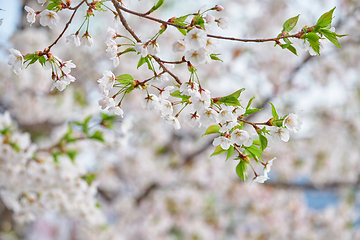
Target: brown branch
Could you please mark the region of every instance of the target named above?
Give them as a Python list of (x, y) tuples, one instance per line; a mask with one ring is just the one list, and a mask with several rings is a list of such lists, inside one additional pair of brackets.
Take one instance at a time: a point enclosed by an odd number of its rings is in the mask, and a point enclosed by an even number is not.
[(178, 84), (179, 83), (181, 86), (182, 84), (182, 83), (178, 77), (173, 73), (169, 70), (168, 70), (161, 60), (161, 59), (156, 56), (152, 55), (151, 55), (155, 60), (161, 67), (161, 68), (174, 78)]
[(304, 33), (304, 31), (302, 29), (301, 31), (295, 34), (285, 36), (281, 36), (276, 38), (260, 39), (244, 39), (229, 37), (218, 36), (216, 35), (207, 34), (207, 37), (215, 38), (219, 39), (236, 41), (245, 42), (265, 42), (274, 41), (276, 42), (281, 39), (288, 38), (301, 38), (301, 37)]
[(71, 23), (77, 11), (81, 5), (85, 2), (86, 2), (88, 1), (84, 0), (82, 1), (78, 4), (78, 5), (71, 9), (72, 10), (74, 11), (69, 20), (66, 24), (65, 27), (61, 33), (55, 41), (48, 47), (46, 51), (43, 52), (45, 53), (49, 53), (51, 48), (56, 44), (57, 44), (57, 43), (63, 35)]
[(116, 0), (111, 0), (120, 18), (120, 20), (122, 24), (125, 28), (133, 37), (137, 42), (141, 42), (141, 40), (140, 39), (130, 27), (127, 22), (120, 10), (120, 9), (124, 9), (123, 8)]

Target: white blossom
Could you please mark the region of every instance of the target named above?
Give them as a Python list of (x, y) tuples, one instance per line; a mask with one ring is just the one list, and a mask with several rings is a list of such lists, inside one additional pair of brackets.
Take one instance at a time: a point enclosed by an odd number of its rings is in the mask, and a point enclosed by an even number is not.
[(208, 13), (205, 17), (206, 22), (210, 23), (215, 21), (215, 17), (213, 15), (209, 14)]
[(59, 80), (55, 81), (52, 85), (50, 90), (52, 91), (55, 87), (56, 88), (60, 91), (63, 91), (66, 87), (69, 84), (64, 80)]
[(39, 4), (45, 5), (43, 4), (47, 2), (47, 0), (37, 0)]
[(253, 141), (258, 139), (259, 137), (260, 136), (256, 133), (252, 133), (250, 134), (249, 135), (249, 139), (242, 144), (246, 147), (247, 147), (251, 146), (253, 143)]
[(24, 62), (24, 60), (22, 54), (18, 50), (11, 48), (9, 50), (11, 54), (9, 56), (8, 63), (12, 68), (12, 69), (20, 78), (20, 74), (21, 75)]
[(205, 30), (200, 29), (196, 28), (187, 33), (186, 37), (186, 41), (190, 46), (194, 50), (205, 47), (207, 38), (207, 35), (205, 31)]
[(225, 18), (220, 18), (216, 20), (218, 26), (223, 29), (227, 29), (229, 21), (229, 18), (227, 17), (223, 17)]
[(185, 40), (186, 39), (181, 39), (177, 41), (172, 45), (172, 50), (175, 52), (185, 52), (187, 48), (187, 44)]
[(275, 127), (275, 128), (271, 130), (271, 134), (276, 138), (280, 139), (285, 142), (289, 142), (288, 141), (290, 137), (289, 130), (285, 128), (277, 127)]
[(265, 167), (264, 168), (264, 172), (269, 173), (272, 165), (273, 165), (273, 161), (277, 158), (276, 157), (272, 159), (267, 162)]
[(70, 34), (72, 35), (68, 35), (66, 38), (66, 42), (67, 42), (76, 46), (77, 47), (79, 47), (81, 45), (81, 41), (79, 36), (75, 34)]
[(115, 82), (115, 76), (111, 71), (105, 70), (103, 73), (103, 77), (97, 81), (99, 84), (104, 86), (104, 91), (109, 91), (113, 86)]
[(106, 50), (107, 54), (108, 57), (112, 58), (117, 57), (118, 49), (117, 43), (113, 40), (111, 39), (107, 39), (106, 41), (106, 45), (108, 46)]
[(161, 107), (160, 108), (161, 114), (162, 116), (171, 115), (173, 114), (173, 107), (171, 102), (165, 99), (161, 98), (159, 98), (159, 103)]
[(46, 26), (50, 27), (48, 28), (53, 28), (57, 25), (60, 20), (60, 19), (56, 12), (52, 11), (50, 11), (46, 9), (47, 10), (43, 10), (40, 14), (40, 24), (45, 27)]
[(264, 171), (264, 175), (258, 175), (254, 178), (252, 182), (264, 183), (265, 181), (269, 179), (266, 173)]
[(283, 126), (292, 131), (296, 132), (300, 130), (302, 123), (302, 122), (299, 118), (297, 114), (291, 113), (284, 119), (283, 124)]
[(165, 99), (169, 98), (170, 94), (170, 91), (174, 89), (174, 87), (172, 86), (167, 86), (164, 88), (163, 89), (159, 94), (159, 97), (163, 99)]
[(159, 75), (153, 78), (152, 81), (155, 85), (160, 85), (164, 83), (165, 82), (169, 81), (169, 79), (166, 75), (162, 74), (160, 75)]
[(194, 113), (190, 113), (186, 115), (185, 114), (184, 120), (189, 126), (194, 128), (195, 127), (199, 127), (201, 126), (200, 117), (198, 113), (196, 112)]
[(231, 143), (230, 139), (223, 136), (220, 136), (216, 138), (213, 141), (213, 145), (216, 146), (220, 145), (222, 149), (226, 150), (230, 148)]
[(148, 54), (148, 49), (147, 45), (146, 45), (142, 43), (136, 43), (134, 48), (135, 48), (136, 51), (139, 52), (142, 57), (146, 57)]
[(155, 41), (150, 41), (148, 45), (148, 51), (151, 55), (155, 55), (159, 53), (160, 52), (160, 48), (157, 42)]
[(200, 116), (200, 122), (206, 127), (211, 126), (209, 125), (214, 125), (218, 123), (218, 114), (215, 110), (210, 108), (207, 108), (202, 111), (199, 112)]
[(27, 20), (30, 24), (30, 27), (36, 20), (36, 14), (35, 10), (28, 6), (25, 6), (24, 8), (27, 12), (26, 20), (27, 18)]
[(81, 39), (81, 43), (84, 45), (91, 47), (93, 44), (93, 40), (92, 38), (88, 33), (87, 31), (82, 37)]
[(205, 49), (209, 51), (211, 53), (212, 53), (216, 50), (217, 46), (219, 43), (218, 39), (212, 38), (208, 38), (206, 42)]
[(157, 109), (162, 107), (159, 104), (159, 99), (156, 95), (152, 94), (148, 94), (150, 95), (146, 95), (144, 99), (142, 101), (142, 108), (146, 108), (150, 110), (157, 108)]
[(206, 59), (206, 51), (204, 47), (197, 49), (193, 49), (185, 53), (185, 59), (195, 65), (201, 64), (205, 63)]
[(234, 144), (236, 143), (237, 145), (242, 146), (246, 141), (247, 143), (250, 137), (250, 136), (248, 132), (244, 130), (235, 129), (231, 134), (231, 143)]
[(173, 125), (176, 130), (177, 128), (177, 130), (181, 128), (180, 123), (178, 119), (171, 115), (167, 115), (163, 117), (167, 123)]
[(123, 113), (124, 113), (122, 108), (118, 107), (120, 106), (117, 106), (113, 107), (109, 107), (108, 109), (109, 113), (115, 114), (120, 116), (123, 117)]
[(231, 120), (233, 121), (228, 121), (225, 123), (223, 125), (220, 129), (219, 132), (223, 133), (233, 128), (238, 124), (236, 120)]
[(76, 68), (76, 66), (73, 62), (72, 64), (72, 60), (71, 60), (64, 62), (62, 65), (62, 69), (65, 74), (66, 74), (70, 73), (72, 68)]

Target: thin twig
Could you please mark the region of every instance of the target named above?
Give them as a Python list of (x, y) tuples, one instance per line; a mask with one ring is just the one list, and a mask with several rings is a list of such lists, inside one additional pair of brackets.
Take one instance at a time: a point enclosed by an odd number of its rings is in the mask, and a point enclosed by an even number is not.
[(288, 38), (299, 38), (303, 35), (303, 31), (301, 31), (295, 34), (285, 36), (281, 36), (276, 38), (260, 39), (244, 39), (229, 37), (218, 36), (216, 35), (207, 34), (207, 37), (215, 38), (219, 39), (228, 40), (244, 42), (264, 42), (275, 41), (275, 42), (281, 39)]
[(181, 86), (182, 84), (182, 83), (178, 77), (173, 73), (169, 70), (168, 70), (161, 60), (161, 59), (156, 56), (152, 55), (151, 55), (155, 60), (161, 67), (161, 68), (174, 78), (178, 84), (179, 83)]
[(120, 4), (116, 0), (112, 0), (112, 2), (120, 18), (120, 20), (122, 24), (125, 28), (132, 36), (137, 42), (141, 42), (140, 38), (136, 35), (134, 31), (131, 29), (126, 20), (122, 14), (120, 10), (121, 9), (123, 9)]
[(56, 43), (57, 45), (57, 43), (63, 35), (71, 23), (79, 7), (85, 2), (86, 2), (88, 1), (84, 0), (81, 2), (71, 10), (75, 10), (74, 11), (70, 19), (66, 24), (65, 27), (61, 33), (55, 41), (47, 48), (47, 52), (50, 52), (50, 50)]

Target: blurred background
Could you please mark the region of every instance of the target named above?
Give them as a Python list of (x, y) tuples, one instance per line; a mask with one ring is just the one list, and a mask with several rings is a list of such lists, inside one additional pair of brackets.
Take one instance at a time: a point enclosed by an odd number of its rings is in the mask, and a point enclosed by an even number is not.
[[(300, 13), (300, 19), (293, 32), (297, 32), (305, 25), (312, 26), (322, 14), (335, 7), (333, 24), (338, 34), (349, 34), (340, 40), (341, 49), (325, 43), (320, 56), (313, 56), (296, 45), (298, 56), (269, 43), (246, 43), (221, 41), (217, 51), (223, 61), (200, 66), (198, 73), (203, 86), (211, 91), (213, 97), (228, 95), (236, 89), (246, 88), (241, 97), (243, 105), (254, 95), (254, 106), (265, 109), (253, 117), (253, 121), (267, 121), (271, 115), (270, 102), (274, 103), (279, 114), (297, 113), (303, 122), (301, 131), (291, 135), (289, 143), (272, 141), (264, 156), (267, 161), (277, 156), (266, 184), (248, 184), (254, 175), (249, 171), (249, 181), (245, 183), (236, 175), (235, 168), (238, 162), (230, 159), (225, 162), (225, 155), (209, 157), (215, 148), (212, 144), (213, 136), (200, 137), (206, 129), (192, 129), (182, 121), (182, 128), (177, 131), (163, 121), (157, 112), (141, 109), (141, 100), (146, 93), (137, 90), (127, 95), (123, 103), (124, 117), (115, 119), (114, 130), (103, 128), (106, 144), (86, 140), (76, 142), (73, 146), (78, 152), (76, 162), (96, 176), (97, 192), (95, 196), (106, 219), (100, 227), (94, 227), (84, 220), (61, 211), (46, 210), (30, 221), (19, 221), (6, 203), (0, 206), (1, 239), (170, 239), (178, 240), (189, 239), (360, 239), (360, 117), (360, 61), (360, 2), (351, 0), (285, 1), (206, 0), (198, 1), (166, 1), (161, 9), (153, 13), (154, 17), (164, 19), (196, 12), (205, 4), (208, 9), (216, 4), (224, 6), (224, 11), (212, 13), (216, 17), (230, 17), (229, 26), (225, 31), (213, 24), (211, 34), (244, 38), (267, 38), (276, 37), (287, 19)], [(59, 44), (52, 49), (52, 53), (64, 61), (71, 60), (78, 66), (71, 73), (78, 79), (62, 92), (49, 90), (52, 83), (51, 74), (36, 63), (25, 70), (19, 79), (7, 64), (8, 48), (18, 49), (22, 54), (42, 50), (53, 42), (62, 30), (71, 13), (67, 11), (59, 12), (61, 21), (55, 29), (43, 28), (38, 20), (30, 27), (26, 19), (25, 5), (41, 11), (43, 7), (34, 0), (0, 1), (0, 16), (3, 20), (0, 31), (0, 113), (8, 111), (20, 132), (30, 132), (31, 140), (40, 147), (57, 141), (66, 131), (68, 121), (82, 121), (90, 115), (94, 124), (101, 119), (98, 101), (101, 97), (97, 89), (97, 81), (105, 70), (112, 70), (116, 76), (127, 73), (142, 81), (152, 76), (145, 66), (136, 70), (138, 58), (134, 53), (121, 56), (117, 69), (105, 54), (107, 26), (114, 27), (119, 34), (128, 35), (124, 28), (115, 26), (112, 14), (108, 12), (95, 12), (96, 17), (91, 20), (89, 33), (95, 39), (92, 48), (84, 46), (76, 48), (65, 42), (65, 37), (78, 29), (82, 22), (86, 9), (81, 9)], [(169, 61), (181, 59), (181, 55), (172, 53), (172, 43), (183, 37), (176, 29), (169, 28), (158, 40), (161, 50), (160, 57)], [(159, 30), (159, 24), (126, 14), (130, 25), (143, 41), (150, 38)], [(127, 7), (136, 11), (145, 12), (152, 7), (155, 1), (133, 1)], [(186, 66), (178, 66), (173, 71), (181, 80), (189, 77)]]

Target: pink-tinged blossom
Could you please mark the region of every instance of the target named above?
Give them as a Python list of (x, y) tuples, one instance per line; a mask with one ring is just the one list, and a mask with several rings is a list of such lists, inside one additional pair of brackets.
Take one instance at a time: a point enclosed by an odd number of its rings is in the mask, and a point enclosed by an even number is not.
[(250, 137), (249, 133), (244, 130), (235, 129), (231, 134), (231, 143), (234, 144), (236, 143), (237, 145), (241, 146), (246, 142), (248, 141)]
[(107, 107), (112, 108), (110, 107), (115, 107), (116, 103), (115, 105), (115, 101), (114, 98), (108, 97), (104, 96), (101, 100), (98, 101), (100, 107), (101, 105), (101, 109), (106, 109)]
[(186, 41), (190, 46), (191, 48), (196, 50), (197, 49), (205, 47), (207, 39), (207, 35), (205, 31), (205, 30), (200, 29), (196, 28), (187, 33), (186, 37)]
[(185, 53), (185, 58), (186, 60), (191, 62), (193, 65), (197, 65), (205, 63), (206, 59), (206, 51), (204, 47), (197, 49), (193, 49)]
[(56, 12), (52, 11), (50, 11), (46, 9), (40, 13), (40, 24), (45, 27), (46, 26), (50, 27), (48, 28), (53, 28), (57, 25), (60, 20), (60, 19)]
[(289, 142), (288, 141), (290, 137), (290, 134), (288, 129), (279, 127), (277, 127), (271, 130), (272, 137), (273, 136), (278, 139), (280, 139), (285, 142)]
[(27, 12), (26, 20), (27, 18), (27, 20), (30, 24), (30, 27), (36, 20), (36, 14), (35, 10), (28, 6), (25, 6), (24, 8)]
[(213, 8), (215, 8), (215, 10), (219, 12), (224, 10), (224, 7), (220, 5), (217, 5)]
[(177, 130), (181, 128), (180, 123), (178, 120), (178, 119), (171, 115), (167, 115), (163, 117), (165, 121), (169, 124), (173, 125), (176, 130), (177, 128)]
[(210, 23), (215, 21), (215, 17), (213, 15), (209, 14), (208, 13), (205, 17), (206, 22)]
[(193, 128), (195, 127), (199, 127), (201, 126), (200, 117), (198, 113), (196, 112), (194, 113), (190, 113), (186, 115), (185, 114), (184, 120), (189, 126)]
[(216, 146), (220, 145), (222, 149), (226, 150), (230, 148), (231, 143), (230, 139), (223, 136), (220, 136), (216, 138), (213, 141), (213, 145)]
[(146, 45), (142, 43), (136, 43), (134, 49), (135, 47), (135, 49), (142, 57), (146, 57), (148, 54), (148, 49), (147, 45)]
[(209, 125), (214, 125), (218, 123), (218, 114), (215, 110), (210, 108), (207, 108), (202, 111), (200, 111), (200, 122), (206, 127), (211, 126)]
[(297, 114), (291, 113), (284, 119), (283, 124), (283, 126), (292, 131), (295, 132), (299, 131), (301, 127), (302, 123), (302, 122), (299, 118)]
[(185, 40), (186, 39), (181, 39), (177, 41), (172, 45), (172, 50), (175, 52), (185, 52), (187, 48), (187, 44)]
[(81, 45), (81, 41), (79, 36), (75, 34), (70, 34), (72, 35), (68, 35), (66, 38), (66, 42), (76, 46), (77, 47), (79, 47)]
[(24, 59), (22, 55), (18, 50), (11, 48), (9, 50), (11, 54), (9, 56), (8, 60), (8, 64), (11, 66), (13, 71), (20, 77), (20, 75), (21, 75), (24, 62)]
[(216, 20), (218, 26), (223, 29), (227, 29), (229, 21), (229, 18), (225, 17), (224, 18), (220, 18)]

